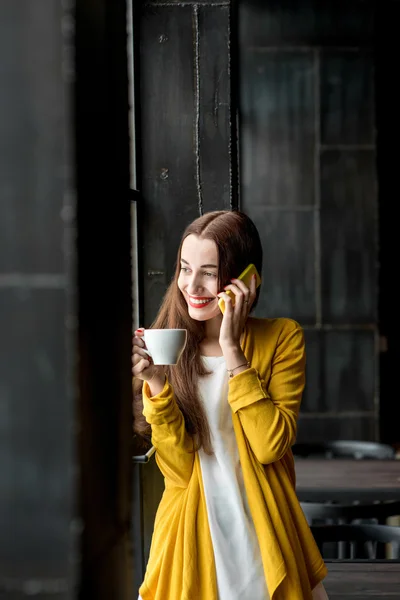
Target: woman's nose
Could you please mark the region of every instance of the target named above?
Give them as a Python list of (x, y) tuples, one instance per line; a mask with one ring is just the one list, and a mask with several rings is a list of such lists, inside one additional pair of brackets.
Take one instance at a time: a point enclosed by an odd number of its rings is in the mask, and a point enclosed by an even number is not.
[(198, 276), (192, 276), (188, 284), (188, 285), (187, 289), (189, 294), (195, 295), (201, 288), (201, 283)]

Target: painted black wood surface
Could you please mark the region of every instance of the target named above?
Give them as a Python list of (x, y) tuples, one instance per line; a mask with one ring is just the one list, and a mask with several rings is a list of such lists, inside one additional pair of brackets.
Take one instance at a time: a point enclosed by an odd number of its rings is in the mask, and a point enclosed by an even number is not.
[[(137, 142), (139, 157), (138, 187), (141, 195), (139, 211), (139, 258), (141, 269), (142, 304), (140, 308), (141, 326), (148, 327), (156, 315), (163, 295), (173, 275), (179, 240), (186, 225), (196, 217), (210, 210), (231, 209), (238, 206), (237, 109), (233, 82), (237, 76), (235, 24), (234, 10), (230, 2), (160, 2), (156, 1), (134, 5), (135, 30), (137, 37), (136, 75), (139, 83), (139, 138)], [(140, 556), (141, 565), (145, 565), (148, 556), (155, 513), (163, 490), (163, 480), (153, 458), (148, 464), (135, 466), (135, 476), (142, 485), (142, 493), (134, 498), (134, 510), (139, 528), (143, 528), (143, 551)], [(142, 573), (136, 571), (135, 578), (139, 585)]]
[(379, 399), (379, 328), (378, 301), (379, 294), (378, 183), (376, 144), (375, 70), (376, 8), (372, 2), (288, 2), (245, 0), (239, 3), (240, 125), (241, 205), (259, 225), (265, 254), (260, 300), (256, 310), (257, 316), (291, 316), (305, 328), (308, 356), (306, 385), (298, 433), (298, 440), (323, 438), (378, 439), (380, 434)]
[(216, 209), (230, 209), (237, 203), (236, 154), (236, 111), (232, 109), (231, 88), (231, 9), (229, 3), (155, 3), (144, 3), (136, 17), (140, 27), (139, 62), (141, 139), (139, 143), (141, 158), (139, 185), (142, 197), (140, 231), (144, 294), (141, 325), (148, 326), (155, 317), (162, 297), (173, 273), (179, 241), (184, 228), (192, 220), (204, 212)]

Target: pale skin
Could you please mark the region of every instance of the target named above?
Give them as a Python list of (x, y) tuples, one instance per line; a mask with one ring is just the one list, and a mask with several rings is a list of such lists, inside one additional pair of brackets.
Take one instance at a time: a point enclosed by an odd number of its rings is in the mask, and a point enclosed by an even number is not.
[[(249, 289), (241, 280), (234, 279), (223, 289), (232, 291), (235, 297), (235, 302), (223, 291), (218, 291), (218, 251), (215, 242), (190, 234), (183, 242), (181, 256), (181, 269), (178, 281), (178, 286), (188, 306), (189, 316), (196, 320), (205, 321), (205, 337), (200, 346), (201, 354), (207, 356), (224, 356), (227, 369), (234, 369), (234, 377), (246, 369), (247, 360), (240, 345), (242, 333), (252, 305), (256, 297), (256, 278), (252, 278)], [(133, 339), (132, 370), (133, 376), (148, 382), (152, 397), (162, 392), (165, 382), (165, 374), (162, 366), (155, 366), (144, 351), (145, 345), (143, 339), (144, 329), (138, 329)], [(218, 306), (219, 297), (225, 300), (225, 311), (223, 316)]]

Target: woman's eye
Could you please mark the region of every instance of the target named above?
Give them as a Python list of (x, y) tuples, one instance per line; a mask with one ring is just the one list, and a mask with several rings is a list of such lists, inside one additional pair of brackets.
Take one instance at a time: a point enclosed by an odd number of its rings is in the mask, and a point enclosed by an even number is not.
[[(203, 275), (210, 278), (216, 277), (216, 275), (215, 273), (207, 272), (203, 272)], [(180, 270), (184, 273), (189, 273), (191, 272), (189, 268), (187, 267), (181, 266)]]

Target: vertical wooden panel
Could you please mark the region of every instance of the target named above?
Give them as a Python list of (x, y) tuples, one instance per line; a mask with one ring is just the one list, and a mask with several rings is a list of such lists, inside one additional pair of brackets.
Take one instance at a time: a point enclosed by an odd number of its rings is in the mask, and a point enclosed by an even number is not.
[(313, 331), (307, 328), (305, 334), (306, 339), (307, 359), (306, 387), (302, 405), (302, 413), (329, 413), (329, 419), (340, 413), (343, 418), (348, 418), (349, 413), (370, 413), (371, 418), (375, 419), (377, 382), (376, 355), (376, 335), (373, 329), (365, 329), (347, 328), (342, 330)]
[(322, 367), (324, 348), (324, 337), (323, 332), (310, 328), (305, 329), (306, 357), (306, 383), (301, 406), (301, 414), (316, 412), (322, 412), (325, 408), (325, 399), (323, 393), (323, 388), (325, 384), (323, 377), (324, 373)]
[(198, 38), (195, 46), (198, 53), (198, 63), (196, 67), (196, 73), (199, 89), (199, 116), (198, 131), (199, 153), (199, 171), (203, 212), (214, 210), (228, 209), (232, 208), (231, 155), (231, 118), (235, 119), (235, 115), (231, 116), (230, 95), (229, 49), (229, 20), (230, 14), (229, 7), (224, 8), (216, 7), (200, 7), (198, 13)]
[(337, 145), (346, 144), (352, 145), (361, 144), (374, 144), (375, 140), (373, 88), (373, 58), (371, 52), (339, 51), (324, 51), (321, 56), (321, 143)]
[[(261, 316), (291, 315), (307, 328), (307, 380), (299, 435), (312, 440), (320, 436), (375, 438), (377, 430), (377, 357), (373, 343), (378, 325), (376, 301), (378, 297), (377, 178), (375, 162), (374, 67), (371, 49), (374, 39), (376, 5), (371, 2), (347, 1), (264, 2), (243, 0), (239, 3), (240, 81), (241, 206), (253, 217), (261, 231), (265, 251), (264, 282), (257, 314)], [(368, 324), (367, 342), (356, 335), (357, 327)], [(355, 374), (354, 385), (342, 383), (352, 369)], [(338, 364), (337, 353), (342, 353), (343, 364)], [(348, 330), (342, 338), (340, 328)], [(353, 410), (351, 419), (345, 412)]]
[(346, 150), (342, 152), (334, 151), (325, 151), (321, 157), (321, 225), (322, 281), (323, 299), (322, 306), (324, 323), (374, 323), (376, 318), (377, 258), (376, 180), (374, 151), (356, 151)]
[(0, 390), (0, 598), (19, 600), (31, 596), (67, 600), (75, 594), (78, 530), (73, 528), (77, 485), (74, 475), (74, 420), (76, 381), (71, 367), (75, 358), (74, 311), (69, 301), (76, 288), (68, 252), (74, 243), (75, 229), (70, 223), (73, 210), (70, 192), (71, 156), (67, 150), (66, 138), (70, 142), (69, 99), (71, 90), (65, 81), (62, 58), (65, 41), (61, 26), (67, 15), (60, 0), (39, 0), (33, 4), (20, 0), (5, 0), (0, 3), (0, 90)]
[[(20, 582), (30, 578), (58, 580), (67, 589), (69, 556), (71, 544), (69, 531), (72, 515), (73, 494), (68, 469), (71, 459), (71, 443), (68, 436), (72, 413), (67, 401), (66, 386), (68, 374), (64, 335), (64, 322), (66, 306), (64, 289), (30, 289), (28, 284), (25, 288), (1, 290), (0, 328), (4, 344), (0, 349), (1, 417), (1, 435), (0, 466), (2, 477), (0, 500), (1, 531), (8, 547), (1, 549), (1, 577), (19, 578)], [(59, 472), (61, 468), (66, 470), (64, 476)]]
[(248, 46), (317, 46), (321, 45), (340, 46), (354, 46), (371, 43), (374, 28), (373, 11), (373, 2), (356, 0), (303, 0), (299, 2), (295, 0), (268, 0), (268, 4), (261, 0), (241, 0), (240, 5), (240, 11), (241, 43)]
[(179, 240), (186, 224), (200, 214), (198, 188), (196, 184), (195, 135), (195, 69), (193, 48), (194, 40), (193, 20), (195, 11), (192, 6), (177, 7), (153, 7), (144, 5), (141, 21), (140, 91), (142, 136), (141, 143), (142, 220), (139, 225), (142, 229), (144, 282), (144, 321), (141, 326), (149, 326), (157, 312), (163, 295), (173, 273)]
[(241, 91), (241, 169), (242, 207), (247, 210), (268, 205), (284, 206), (313, 205), (315, 196), (314, 189), (315, 106), (314, 101), (314, 59), (312, 53), (304, 52), (256, 52), (248, 51), (242, 58)]
[[(59, 201), (54, 203), (54, 198), (59, 196), (63, 183), (63, 148), (59, 141), (63, 138), (64, 114), (63, 91), (61, 83), (61, 60), (60, 27), (46, 28), (44, 6), (49, 8), (51, 17), (56, 24), (61, 21), (60, 10), (56, 3), (40, 2), (36, 11), (11, 9), (12, 2), (6, 0), (1, 21), (2, 76), (5, 80), (1, 87), (0, 104), (1, 123), (0, 128), (0, 180), (2, 188), (1, 202), (2, 214), (0, 221), (0, 268), (2, 272), (27, 272), (58, 273), (63, 270), (63, 225)], [(37, 238), (37, 229), (40, 225), (44, 234)], [(36, 65), (37, 70), (34, 74), (32, 64)], [(36, 36), (40, 43), (31, 39)], [(13, 6), (20, 6), (16, 1)], [(29, 60), (22, 60), (25, 55)]]
[(259, 302), (254, 314), (261, 317), (279, 317), (284, 316), (294, 318), (304, 324), (315, 324), (315, 278), (314, 267), (315, 261), (314, 250), (314, 216), (312, 211), (283, 211), (263, 210), (250, 205), (246, 211), (257, 224), (264, 250), (264, 262), (262, 275), (263, 283), (261, 288)]
[(346, 412), (359, 411), (375, 413), (376, 370), (374, 366), (376, 357), (375, 331), (365, 331), (349, 330), (347, 331), (329, 331), (324, 334), (325, 338), (323, 352), (324, 386), (323, 391), (324, 407), (327, 411), (342, 413), (344, 417)]
[[(175, 3), (166, 2), (144, 3), (140, 10), (140, 163), (139, 184), (142, 194), (139, 216), (140, 251), (143, 275), (141, 283), (143, 324), (147, 328), (156, 315), (163, 296), (173, 274), (178, 244), (184, 227), (197, 216), (210, 210), (229, 209), (236, 202), (238, 187), (235, 149), (236, 141), (231, 139), (231, 132), (234, 128), (232, 106), (230, 61), (232, 48), (230, 21), (231, 2), (208, 1)], [(154, 460), (142, 467), (144, 537), (142, 541), (145, 561), (147, 562), (156, 510), (165, 484)]]

